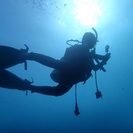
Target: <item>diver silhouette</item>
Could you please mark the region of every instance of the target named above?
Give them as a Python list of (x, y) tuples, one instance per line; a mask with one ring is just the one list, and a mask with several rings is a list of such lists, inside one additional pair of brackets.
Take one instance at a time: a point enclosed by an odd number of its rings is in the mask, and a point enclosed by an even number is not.
[[(83, 35), (81, 44), (76, 44), (66, 49), (64, 56), (60, 59), (59, 60), (42, 54), (32, 52), (28, 53), (29, 48), (25, 45), (27, 49), (23, 49), (19, 50), (11, 47), (5, 46), (0, 46), (0, 87), (11, 89), (16, 89), (25, 91), (29, 90), (33, 93), (38, 93), (46, 95), (55, 96), (60, 96), (68, 92), (72, 87), (74, 85), (80, 82), (84, 82), (90, 78), (92, 70), (96, 71), (100, 69), (105, 70), (103, 67), (107, 62), (109, 59), (111, 55), (110, 53), (106, 53), (105, 55), (99, 55), (94, 52), (95, 46), (98, 40), (97, 39), (97, 34), (95, 30), (94, 30), (96, 34), (95, 36), (92, 32), (87, 32)], [(34, 61), (46, 66), (54, 69), (50, 75), (52, 79), (53, 80), (58, 83), (57, 86), (40, 86), (34, 85), (29, 81), (25, 79), (22, 79), (5, 69), (14, 66), (20, 63), (25, 63), (25, 70), (26, 68), (27, 61)]]

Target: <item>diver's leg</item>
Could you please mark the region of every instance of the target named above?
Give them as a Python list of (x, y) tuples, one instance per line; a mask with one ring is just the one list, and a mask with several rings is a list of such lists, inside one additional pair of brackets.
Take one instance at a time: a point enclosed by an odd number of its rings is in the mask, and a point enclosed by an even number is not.
[(32, 53), (28, 53), (28, 48), (26, 45), (26, 49), (22, 49), (20, 50), (7, 46), (0, 46), (0, 70), (2, 70), (18, 64), (20, 63), (24, 63), (27, 61), (25, 60), (30, 60), (38, 62), (46, 66), (57, 69), (62, 71), (62, 70), (66, 69), (67, 65), (61, 60), (57, 60), (51, 57), (41, 54), (30, 52)]
[(26, 53), (28, 52), (28, 49), (19, 50), (8, 46), (0, 46), (0, 70), (2, 70), (8, 68), (17, 64), (25, 62), (26, 58), (27, 58), (26, 55), (27, 57)]
[(33, 61), (35, 61), (43, 65), (53, 68), (63, 71), (61, 70), (65, 71), (63, 70), (67, 68), (67, 64), (63, 61), (61, 60), (57, 60), (53, 58), (42, 54), (36, 53), (31, 52), (31, 53), (28, 54), (27, 59)]
[(10, 72), (6, 70), (1, 70), (0, 73), (0, 87), (11, 89), (25, 90), (29, 90), (28, 89), (31, 83), (27, 80), (24, 80), (18, 77)]
[(27, 80), (24, 80), (18, 77), (10, 72), (6, 70), (1, 70), (0, 73), (0, 87), (4, 88), (13, 89), (21, 90), (26, 91), (24, 90), (29, 90), (33, 93), (36, 93), (34, 92), (46, 95), (55, 96), (59, 96), (64, 94), (70, 90), (73, 85), (74, 84), (58, 84), (58, 85), (53, 87), (47, 86), (39, 86), (31, 85), (31, 82)]
[(58, 84), (58, 85), (53, 87), (47, 86), (38, 86), (30, 85), (30, 89), (32, 93), (36, 93), (34, 92), (38, 93), (51, 96), (60, 96), (66, 93), (70, 90), (73, 85), (74, 84), (65, 84), (67, 85), (63, 84)]
[(49, 67), (54, 68), (59, 70), (63, 70), (66, 69), (67, 65), (63, 61), (54, 59), (54, 58), (41, 54), (30, 52), (32, 53), (28, 53), (28, 46), (27, 49), (23, 49), (19, 50), (8, 46), (0, 46), (0, 70), (3, 70), (12, 66), (16, 65), (20, 63), (24, 63), (27, 61), (25, 60), (30, 60), (35, 61)]

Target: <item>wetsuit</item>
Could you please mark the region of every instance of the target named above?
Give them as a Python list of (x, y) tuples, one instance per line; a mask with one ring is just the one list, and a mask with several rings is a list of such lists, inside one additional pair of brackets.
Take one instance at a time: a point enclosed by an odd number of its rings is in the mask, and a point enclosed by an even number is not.
[[(86, 49), (81, 45), (76, 45), (67, 49), (64, 56), (61, 60), (57, 60), (48, 56), (36, 53), (26, 53), (26, 51), (22, 50), (18, 50), (10, 47), (4, 46), (0, 46), (0, 87), (12, 89), (25, 90), (30, 90), (31, 92), (35, 92), (47, 95), (59, 96), (64, 94), (70, 90), (74, 84), (77, 84), (78, 82), (82, 82), (86, 80), (90, 77), (91, 73), (91, 71), (95, 66), (93, 61), (94, 55), (93, 55)], [(26, 60), (35, 61), (49, 67), (54, 68), (54, 69), (59, 71), (60, 73), (60, 80), (57, 86), (37, 86), (30, 84), (29, 80), (24, 80), (20, 78), (5, 69), (20, 63), (24, 63)], [(100, 64), (102, 65), (99, 68), (104, 65), (105, 63), (106, 62)]]

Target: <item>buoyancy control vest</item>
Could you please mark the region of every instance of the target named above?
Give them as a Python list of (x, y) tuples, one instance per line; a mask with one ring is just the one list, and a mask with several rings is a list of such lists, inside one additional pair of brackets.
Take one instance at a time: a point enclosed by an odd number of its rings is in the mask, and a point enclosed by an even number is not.
[(60, 59), (66, 62), (66, 63), (69, 67), (69, 71), (65, 72), (62, 72), (54, 69), (50, 76), (51, 76), (51, 77), (54, 81), (59, 83), (60, 82), (64, 82), (61, 80), (65, 80), (74, 82), (75, 84), (79, 82), (83, 82), (87, 80), (91, 75), (91, 71), (94, 63), (93, 64), (93, 59), (91, 58), (91, 54), (86, 48), (81, 45), (76, 45), (78, 44), (74, 45), (66, 49), (64, 56)]

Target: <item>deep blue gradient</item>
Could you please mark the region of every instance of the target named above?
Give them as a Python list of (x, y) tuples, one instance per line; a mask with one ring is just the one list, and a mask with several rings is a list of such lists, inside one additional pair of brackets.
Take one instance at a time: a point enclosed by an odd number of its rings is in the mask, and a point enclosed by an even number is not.
[[(95, 86), (94, 77), (89, 80), (85, 85), (79, 84), (78, 87), (78, 101), (81, 114), (76, 117), (73, 112), (75, 104), (74, 93), (74, 87), (65, 95), (58, 97), (52, 97), (34, 93), (35, 94), (28, 93), (28, 97), (23, 91), (0, 88), (0, 133), (73, 133), (133, 133), (133, 58), (133, 7), (132, 9), (133, 1), (131, 0), (105, 0), (107, 8), (106, 12), (104, 12), (102, 19), (96, 27), (99, 35), (99, 42), (97, 45), (97, 53), (101, 54), (105, 54), (104, 48), (106, 44), (110, 45), (110, 51), (112, 56), (106, 67), (107, 72), (97, 71), (99, 88), (103, 94), (103, 98), (99, 99), (95, 99)], [(0, 45), (5, 45), (17, 48), (24, 48), (24, 44), (28, 45), (31, 51), (37, 52), (51, 56), (58, 59), (62, 57), (66, 48), (68, 47), (65, 41), (69, 39), (77, 39), (81, 40), (82, 35), (87, 30), (91, 31), (91, 27), (87, 29), (74, 24), (72, 20), (65, 17), (60, 16), (60, 10), (67, 7), (65, 2), (64, 5), (62, 0), (52, 0), (48, 3), (43, 7), (41, 0), (30, 0), (0, 0)], [(56, 83), (51, 80), (49, 75), (52, 70), (51, 68), (46, 67), (34, 62), (28, 62), (28, 70), (25, 72), (23, 63), (8, 69), (10, 71), (24, 79), (31, 80), (31, 77), (33, 77), (35, 85), (56, 85)], [(65, 26), (59, 23), (60, 19), (64, 21)]]

